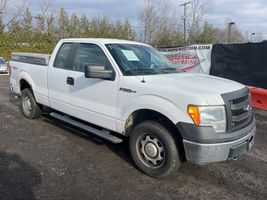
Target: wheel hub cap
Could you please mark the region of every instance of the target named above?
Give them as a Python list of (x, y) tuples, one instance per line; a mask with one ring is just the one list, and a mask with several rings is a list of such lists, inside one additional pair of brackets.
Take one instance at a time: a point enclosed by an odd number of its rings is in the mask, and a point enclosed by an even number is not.
[(138, 149), (142, 160), (145, 164), (150, 166), (154, 168), (160, 167), (163, 164), (164, 160), (164, 149), (162, 144), (159, 139), (156, 138), (149, 135), (145, 135), (140, 141)]
[(153, 143), (149, 143), (145, 145), (145, 152), (149, 157), (154, 158), (157, 156), (158, 152), (156, 145), (153, 144)]
[(29, 96), (25, 97), (24, 101), (24, 105), (27, 111), (31, 111), (32, 110), (31, 106), (31, 102), (29, 97), (27, 97)]

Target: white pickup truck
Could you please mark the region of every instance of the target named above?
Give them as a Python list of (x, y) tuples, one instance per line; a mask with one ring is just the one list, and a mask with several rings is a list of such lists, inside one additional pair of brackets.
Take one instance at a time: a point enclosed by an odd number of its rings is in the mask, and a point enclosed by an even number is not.
[(39, 117), (44, 110), (48, 110), (50, 115), (55, 118), (115, 143), (119, 143), (129, 136), (129, 149), (134, 162), (141, 171), (148, 175), (155, 177), (163, 177), (168, 175), (180, 166), (181, 162), (188, 161), (199, 164), (223, 161), (234, 158), (250, 149), (253, 145), (256, 132), (255, 119), (252, 113), (249, 90), (244, 85), (225, 79), (199, 74), (184, 73), (175, 68), (166, 58), (149, 45), (135, 42), (111, 39), (64, 39), (59, 42), (51, 55), (23, 53), (12, 53), (10, 84), (11, 91), (20, 97), (23, 114), (28, 118), (33, 119)]

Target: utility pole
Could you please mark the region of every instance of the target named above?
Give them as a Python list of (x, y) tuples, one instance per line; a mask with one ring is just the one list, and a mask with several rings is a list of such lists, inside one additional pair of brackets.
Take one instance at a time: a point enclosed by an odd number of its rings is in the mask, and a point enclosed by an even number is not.
[(187, 5), (191, 3), (192, 2), (186, 2), (180, 5), (181, 6), (185, 7), (184, 8), (184, 16), (182, 18), (184, 25), (184, 46), (186, 43), (186, 22), (187, 16), (186, 15)]
[(230, 22), (229, 25), (228, 31), (228, 35), (227, 44), (231, 43), (230, 42), (231, 28), (235, 23), (236, 22)]

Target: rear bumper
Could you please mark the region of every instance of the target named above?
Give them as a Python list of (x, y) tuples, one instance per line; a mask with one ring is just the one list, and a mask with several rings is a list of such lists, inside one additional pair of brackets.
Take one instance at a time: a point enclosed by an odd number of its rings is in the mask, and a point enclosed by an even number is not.
[[(237, 139), (232, 139), (232, 141), (226, 140), (223, 142), (216, 142), (213, 137), (213, 142), (206, 143), (199, 141), (194, 141), (186, 139), (183, 139), (183, 142), (187, 161), (189, 161), (199, 165), (215, 162), (226, 161), (224, 160), (232, 159), (250, 150), (254, 143), (254, 139), (256, 134), (256, 124), (254, 117), (252, 121), (247, 127), (242, 129), (238, 131), (241, 135), (241, 137)], [(220, 133), (223, 134), (227, 134), (232, 135), (236, 133), (229, 134), (229, 133)]]

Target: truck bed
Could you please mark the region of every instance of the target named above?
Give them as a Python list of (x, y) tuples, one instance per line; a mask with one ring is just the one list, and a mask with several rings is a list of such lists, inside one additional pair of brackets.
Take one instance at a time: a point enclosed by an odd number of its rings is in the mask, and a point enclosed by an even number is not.
[(47, 66), (49, 62), (51, 55), (49, 54), (44, 54), (30, 53), (18, 52), (14, 52), (10, 55), (12, 55), (12, 59), (13, 61), (26, 63), (38, 65), (42, 65)]
[(12, 90), (16, 93), (20, 95), (20, 83), (19, 81), (23, 80), (27, 80), (28, 82), (31, 86), (35, 97), (37, 102), (44, 105), (48, 105), (48, 97), (47, 78), (47, 74), (48, 64), (50, 59), (50, 55), (45, 54), (27, 53), (23, 53), (13, 52), (12, 55), (12, 59), (10, 62), (11, 73), (10, 76), (10, 82), (12, 86)]

